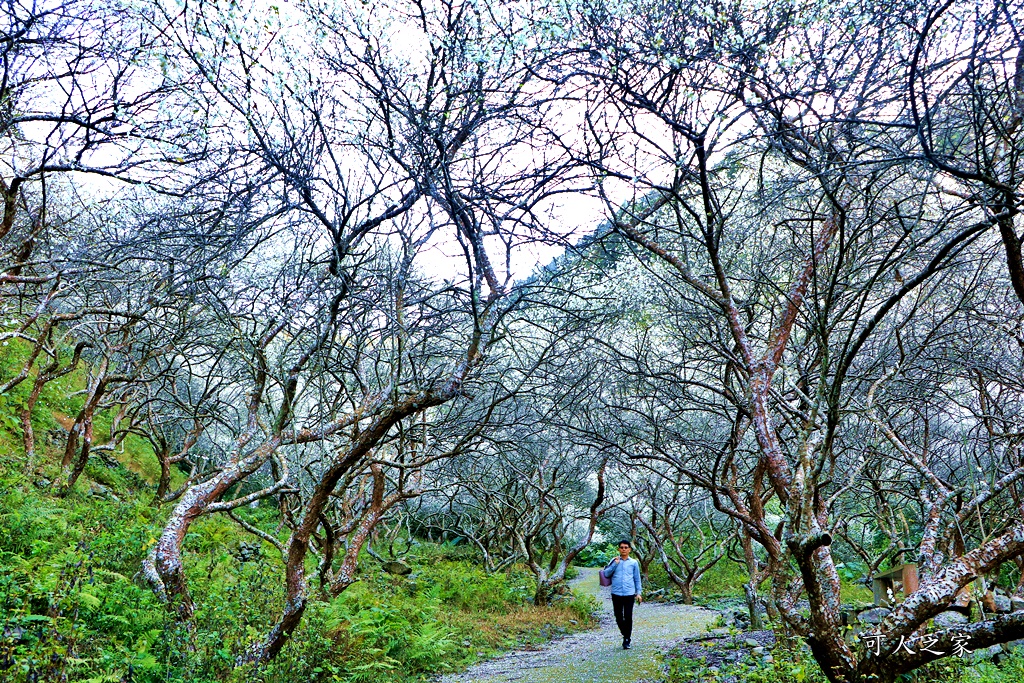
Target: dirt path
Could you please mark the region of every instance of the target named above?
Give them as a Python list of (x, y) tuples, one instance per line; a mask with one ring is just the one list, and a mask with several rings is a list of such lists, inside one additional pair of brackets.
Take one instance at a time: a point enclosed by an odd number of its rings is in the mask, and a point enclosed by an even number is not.
[(500, 658), (478, 664), (462, 674), (450, 675), (440, 679), (440, 683), (634, 683), (657, 680), (660, 670), (656, 655), (666, 644), (674, 642), (685, 636), (704, 631), (717, 615), (713, 611), (682, 605), (647, 603), (635, 607), (632, 650), (621, 650), (621, 637), (614, 622), (609, 589), (599, 587), (596, 569), (583, 568), (574, 583), (574, 589), (591, 593), (601, 600), (600, 625), (598, 629), (576, 634), (557, 640), (538, 650), (512, 652)]

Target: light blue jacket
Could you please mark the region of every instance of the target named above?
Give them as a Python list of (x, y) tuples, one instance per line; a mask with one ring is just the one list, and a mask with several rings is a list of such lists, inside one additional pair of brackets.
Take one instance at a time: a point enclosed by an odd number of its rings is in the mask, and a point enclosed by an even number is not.
[(639, 563), (634, 559), (630, 558), (624, 562), (620, 560), (617, 564), (614, 558), (604, 570), (605, 576), (612, 579), (611, 590), (612, 595), (624, 596), (641, 594), (641, 577)]

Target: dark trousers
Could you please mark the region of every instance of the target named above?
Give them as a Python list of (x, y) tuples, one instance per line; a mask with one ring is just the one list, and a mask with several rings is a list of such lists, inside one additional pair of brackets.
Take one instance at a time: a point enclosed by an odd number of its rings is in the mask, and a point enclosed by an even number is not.
[(629, 595), (623, 596), (617, 595), (612, 595), (613, 609), (617, 625), (624, 639), (631, 638), (633, 609), (635, 601), (635, 595)]

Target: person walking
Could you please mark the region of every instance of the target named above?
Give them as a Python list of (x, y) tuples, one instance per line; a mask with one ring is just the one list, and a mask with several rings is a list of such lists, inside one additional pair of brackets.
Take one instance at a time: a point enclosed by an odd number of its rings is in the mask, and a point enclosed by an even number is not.
[(606, 577), (611, 579), (611, 589), (613, 608), (617, 625), (623, 637), (622, 649), (630, 649), (631, 644), (633, 604), (642, 602), (641, 591), (641, 578), (639, 562), (629, 557), (631, 550), (631, 543), (627, 540), (621, 540), (618, 545), (619, 557), (614, 558), (603, 571)]

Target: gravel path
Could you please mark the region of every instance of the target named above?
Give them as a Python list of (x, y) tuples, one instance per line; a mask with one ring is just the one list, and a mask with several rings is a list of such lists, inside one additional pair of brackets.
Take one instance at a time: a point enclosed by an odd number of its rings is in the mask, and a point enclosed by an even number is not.
[(621, 637), (614, 622), (609, 589), (598, 587), (597, 569), (581, 568), (579, 577), (572, 583), (575, 590), (588, 592), (601, 599), (600, 628), (575, 634), (553, 641), (539, 650), (512, 652), (500, 658), (475, 665), (464, 673), (442, 677), (440, 683), (638, 683), (656, 680), (661, 676), (657, 653), (686, 636), (704, 632), (708, 624), (714, 621), (716, 613), (702, 608), (672, 604), (644, 603), (635, 607), (632, 650), (621, 650)]

